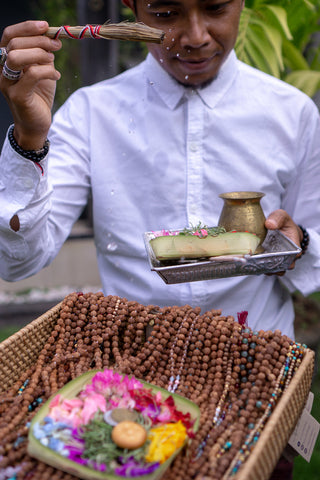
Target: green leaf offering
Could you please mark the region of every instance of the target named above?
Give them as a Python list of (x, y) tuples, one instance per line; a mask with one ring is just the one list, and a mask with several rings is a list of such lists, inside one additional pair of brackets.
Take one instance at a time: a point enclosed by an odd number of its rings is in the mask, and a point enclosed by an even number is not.
[(43, 405), (32, 420), (28, 438), (28, 451), (29, 455), (58, 469), (87, 480), (117, 480), (133, 478), (137, 480), (156, 480), (161, 479), (175, 457), (194, 435), (199, 426), (200, 412), (198, 406), (189, 400), (131, 376), (123, 375), (110, 369), (102, 371), (90, 371), (69, 382)]
[(259, 244), (260, 240), (258, 236), (252, 233), (246, 232), (227, 232), (223, 229), (216, 230), (212, 229), (201, 228), (190, 232), (190, 230), (176, 231), (171, 233), (163, 231), (164, 235), (160, 235), (150, 240), (150, 244), (157, 259), (160, 260), (189, 259), (203, 258), (230, 255), (249, 255), (254, 254)]

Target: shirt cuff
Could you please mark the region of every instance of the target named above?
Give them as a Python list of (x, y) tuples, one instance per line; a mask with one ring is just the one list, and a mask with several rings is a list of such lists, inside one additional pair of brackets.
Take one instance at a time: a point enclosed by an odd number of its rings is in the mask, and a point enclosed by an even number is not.
[(20, 210), (23, 209), (34, 199), (36, 190), (39, 199), (47, 189), (47, 162), (45, 158), (41, 163), (42, 169), (35, 163), (18, 154), (11, 146), (7, 135), (3, 146), (0, 158), (0, 226), (8, 228), (10, 219)]

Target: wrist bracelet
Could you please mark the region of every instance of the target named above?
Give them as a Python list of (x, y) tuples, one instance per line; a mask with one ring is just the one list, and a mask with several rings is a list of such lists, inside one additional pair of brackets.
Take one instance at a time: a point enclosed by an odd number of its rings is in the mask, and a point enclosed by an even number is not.
[(306, 229), (300, 225), (297, 226), (301, 229), (301, 230), (303, 234), (303, 237), (301, 242), (300, 243), (301, 251), (301, 255), (303, 255), (307, 250), (309, 243), (309, 239), (310, 241), (309, 235)]
[(44, 145), (41, 149), (37, 150), (25, 150), (21, 147), (18, 144), (15, 139), (13, 135), (14, 125), (12, 125), (9, 130), (8, 134), (8, 138), (11, 146), (16, 152), (25, 158), (37, 163), (44, 159), (45, 157), (48, 153), (50, 144), (49, 140), (46, 140)]

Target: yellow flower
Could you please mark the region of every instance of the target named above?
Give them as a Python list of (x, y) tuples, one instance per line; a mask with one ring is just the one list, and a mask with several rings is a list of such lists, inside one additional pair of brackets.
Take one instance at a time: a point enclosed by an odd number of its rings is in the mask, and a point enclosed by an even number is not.
[(187, 436), (186, 428), (180, 420), (176, 423), (171, 423), (152, 428), (149, 432), (148, 439), (151, 441), (145, 458), (149, 462), (157, 462), (164, 463), (178, 448), (182, 446)]

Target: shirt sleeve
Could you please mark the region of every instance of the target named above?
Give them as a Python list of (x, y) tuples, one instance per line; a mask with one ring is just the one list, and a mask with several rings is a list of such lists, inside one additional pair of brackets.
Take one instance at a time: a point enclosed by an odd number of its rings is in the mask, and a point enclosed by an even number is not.
[(281, 277), (283, 282), (291, 292), (298, 290), (303, 294), (307, 295), (320, 290), (320, 197), (319, 193), (320, 177), (320, 124), (318, 108), (310, 101), (305, 108), (301, 122), (302, 127), (297, 142), (297, 146), (296, 150), (298, 158), (296, 171), (284, 197), (284, 208), (291, 216), (296, 223), (301, 225), (308, 230), (310, 238), (309, 246), (305, 254), (301, 258), (296, 261), (294, 269), (286, 272), (285, 276)]
[[(57, 113), (49, 134), (51, 146), (47, 157), (41, 161), (41, 168), (35, 163), (17, 154), (12, 148), (7, 137), (4, 143), (0, 159), (0, 277), (7, 281), (17, 281), (36, 273), (53, 261), (69, 234), (74, 223), (79, 217), (88, 200), (90, 185), (87, 125), (78, 120), (82, 118), (82, 107), (86, 108), (81, 99), (74, 100), (73, 95)], [(10, 220), (15, 215), (19, 216), (20, 228), (16, 233), (10, 228)]]

